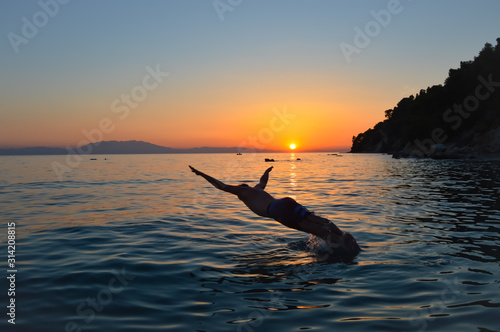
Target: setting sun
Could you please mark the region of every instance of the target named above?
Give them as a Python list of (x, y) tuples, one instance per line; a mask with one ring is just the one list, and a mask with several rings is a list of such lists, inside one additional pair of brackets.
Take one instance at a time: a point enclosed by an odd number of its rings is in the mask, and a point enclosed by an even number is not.
[(296, 147), (296, 145), (294, 144), (290, 144), (290, 149), (294, 150)]

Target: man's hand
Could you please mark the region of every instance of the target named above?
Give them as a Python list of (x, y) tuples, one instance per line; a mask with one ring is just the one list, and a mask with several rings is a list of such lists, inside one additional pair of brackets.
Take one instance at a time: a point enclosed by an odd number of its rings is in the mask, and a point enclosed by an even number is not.
[(189, 165), (188, 165), (193, 173), (194, 173), (199, 176), (201, 176), (211, 184), (218, 189), (231, 192), (231, 191), (227, 189), (232, 187), (234, 186), (228, 186), (222, 182), (200, 171)]
[(269, 167), (266, 171), (266, 172), (270, 172), (273, 168), (273, 166)]
[(189, 166), (193, 173), (195, 173), (197, 175), (201, 176), (202, 174), (201, 172), (197, 170), (193, 167), (189, 165)]

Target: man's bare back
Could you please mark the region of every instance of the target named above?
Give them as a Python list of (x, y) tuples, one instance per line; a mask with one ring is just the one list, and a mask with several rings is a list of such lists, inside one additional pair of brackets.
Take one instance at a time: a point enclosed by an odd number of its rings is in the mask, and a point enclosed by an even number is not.
[(240, 200), (252, 211), (258, 215), (263, 217), (272, 218), (268, 213), (268, 209), (269, 205), (273, 203), (275, 199), (268, 193), (262, 189), (253, 187), (243, 187), (244, 189), (239, 193), (237, 195)]
[(272, 167), (268, 168), (261, 177), (260, 181), (256, 186), (252, 187), (245, 184), (237, 185), (228, 185), (190, 166), (188, 167), (197, 175), (201, 176), (215, 187), (220, 190), (234, 194), (252, 211), (261, 217), (272, 218), (286, 226), (295, 229), (315, 235), (323, 239), (336, 250), (346, 257), (352, 259), (359, 253), (360, 249), (354, 238), (350, 234), (342, 232), (336, 225), (327, 219), (310, 212), (291, 198), (276, 199), (264, 190), (267, 184)]

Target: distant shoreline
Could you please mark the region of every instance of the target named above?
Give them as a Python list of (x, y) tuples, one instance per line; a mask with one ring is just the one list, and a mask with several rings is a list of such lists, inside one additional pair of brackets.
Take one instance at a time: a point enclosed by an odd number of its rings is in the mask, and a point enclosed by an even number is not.
[(90, 143), (84, 146), (78, 148), (74, 147), (59, 148), (51, 147), (6, 148), (0, 149), (0, 156), (45, 155), (106, 155), (129, 154), (192, 154), (215, 153), (237, 154), (238, 153), (244, 154), (255, 153), (303, 153), (310, 152), (314, 153), (329, 152), (347, 152), (349, 148), (342, 149), (325, 149), (294, 151), (263, 149), (257, 149), (234, 147), (198, 147), (185, 149), (165, 147), (142, 141), (101, 141), (103, 142)]
[[(243, 152), (240, 153), (241, 155), (256, 154), (287, 154), (296, 153), (294, 154), (303, 153), (314, 153), (337, 154), (350, 154), (354, 155), (359, 154), (379, 154), (383, 155), (386, 153), (352, 153), (348, 151), (329, 150), (319, 151), (313, 151), (305, 150), (303, 151), (265, 151)], [(89, 156), (124, 155), (165, 155), (188, 154), (221, 154), (236, 155), (239, 153), (228, 152), (170, 152), (166, 153), (103, 153), (81, 154), (83, 156)], [(64, 156), (69, 154), (67, 153), (11, 153), (13, 154), (4, 153), (0, 148), (0, 157), (25, 156)]]

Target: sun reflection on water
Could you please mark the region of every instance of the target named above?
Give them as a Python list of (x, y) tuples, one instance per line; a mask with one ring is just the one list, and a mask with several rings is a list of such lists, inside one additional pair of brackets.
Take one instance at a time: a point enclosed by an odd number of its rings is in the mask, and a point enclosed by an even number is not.
[[(290, 177), (289, 179), (290, 189), (288, 192), (289, 194), (293, 194), (296, 189), (297, 191), (297, 182), (296, 178), (297, 176), (296, 171), (297, 167), (295, 163), (295, 153), (291, 153), (290, 156)], [(290, 195), (291, 197), (295, 199), (295, 195)]]

